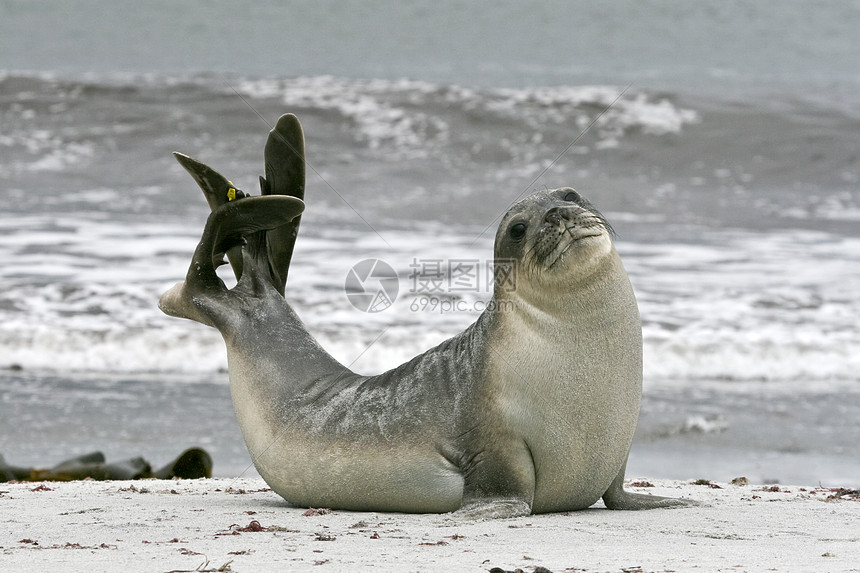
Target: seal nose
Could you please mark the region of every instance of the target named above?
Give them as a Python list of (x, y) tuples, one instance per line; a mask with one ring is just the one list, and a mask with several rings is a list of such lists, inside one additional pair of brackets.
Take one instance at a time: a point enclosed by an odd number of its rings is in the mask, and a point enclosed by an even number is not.
[(550, 223), (548, 224), (558, 225), (562, 220), (569, 221), (570, 219), (569, 215), (566, 209), (563, 209), (558, 207), (554, 207), (549, 210), (545, 216), (545, 222)]

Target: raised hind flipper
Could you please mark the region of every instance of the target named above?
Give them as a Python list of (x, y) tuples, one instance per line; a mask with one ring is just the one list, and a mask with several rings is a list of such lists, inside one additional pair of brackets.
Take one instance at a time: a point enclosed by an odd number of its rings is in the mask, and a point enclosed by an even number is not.
[[(284, 114), (269, 134), (264, 153), (265, 165), (265, 177), (260, 177), (261, 195), (280, 195), (304, 199), (305, 182), (304, 137), (299, 120), (292, 114)], [(192, 176), (201, 188), (212, 211), (229, 202), (249, 197), (228, 179), (210, 167), (184, 154), (174, 152), (175, 158)], [(266, 248), (270, 270), (277, 290), (283, 296), (290, 263), (301, 217), (297, 217), (284, 226), (268, 231), (266, 238)], [(240, 247), (234, 246), (226, 252), (237, 280), (242, 277), (243, 261)]]
[[(278, 121), (275, 127), (270, 131), (264, 152), (265, 164), (265, 177), (260, 178), (262, 195), (283, 195), (304, 199), (305, 180), (304, 137), (300, 122), (294, 114), (284, 114)], [(267, 232), (267, 247), (269, 261), (277, 290), (283, 295), (301, 217), (299, 215), (288, 224)]]
[[(174, 156), (180, 164), (194, 179), (202, 190), (211, 210), (214, 211), (226, 203), (247, 197), (247, 195), (236, 187), (231, 181), (210, 167), (188, 156), (178, 152), (174, 152)], [(241, 278), (243, 266), (241, 248), (237, 246), (227, 251), (227, 256), (237, 280)]]
[(217, 328), (225, 319), (231, 305), (224, 299), (231, 293), (214, 271), (222, 260), (224, 253), (247, 244), (243, 255), (249, 259), (243, 264), (249, 277), (243, 276), (237, 287), (254, 288), (255, 281), (264, 281), (274, 286), (274, 279), (271, 275), (265, 249), (261, 248), (263, 236), (256, 234), (283, 226), (302, 213), (305, 205), (299, 198), (281, 196), (246, 197), (248, 198), (223, 204), (210, 214), (200, 241), (194, 253), (185, 281), (178, 283), (160, 298), (159, 307), (167, 314), (197, 321)]

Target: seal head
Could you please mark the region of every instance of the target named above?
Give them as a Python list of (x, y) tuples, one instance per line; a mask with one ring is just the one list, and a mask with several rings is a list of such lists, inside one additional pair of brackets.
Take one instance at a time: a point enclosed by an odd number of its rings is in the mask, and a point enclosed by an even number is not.
[(517, 285), (520, 294), (540, 299), (542, 295), (551, 294), (558, 290), (558, 282), (580, 281), (599, 269), (602, 263), (614, 250), (613, 245), (614, 231), (603, 215), (589, 202), (573, 189), (568, 187), (534, 194), (511, 207), (501, 221), (495, 240), (495, 259), (516, 261), (518, 277), (525, 279)]

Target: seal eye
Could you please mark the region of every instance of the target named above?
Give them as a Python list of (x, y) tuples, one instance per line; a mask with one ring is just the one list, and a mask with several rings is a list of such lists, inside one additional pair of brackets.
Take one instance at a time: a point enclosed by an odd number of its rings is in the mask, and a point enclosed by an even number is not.
[(514, 240), (521, 240), (525, 236), (527, 227), (525, 223), (520, 222), (515, 224), (510, 228), (509, 233), (510, 237)]
[(581, 199), (580, 198), (579, 194), (574, 191), (570, 191), (565, 194), (564, 199), (566, 201), (577, 202)]

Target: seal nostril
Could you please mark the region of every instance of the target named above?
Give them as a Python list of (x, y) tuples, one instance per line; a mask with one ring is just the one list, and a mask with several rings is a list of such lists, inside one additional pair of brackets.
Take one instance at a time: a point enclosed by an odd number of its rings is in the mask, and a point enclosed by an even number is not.
[(545, 216), (545, 222), (557, 225), (563, 220), (569, 220), (568, 212), (557, 207), (553, 207), (555, 208), (550, 209)]

